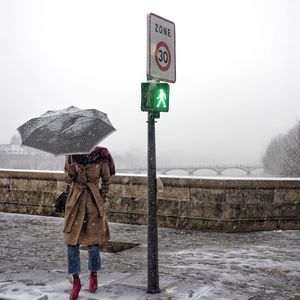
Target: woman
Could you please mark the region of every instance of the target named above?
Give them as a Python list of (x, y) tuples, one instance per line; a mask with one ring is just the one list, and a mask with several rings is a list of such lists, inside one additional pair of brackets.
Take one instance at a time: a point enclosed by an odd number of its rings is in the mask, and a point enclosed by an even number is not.
[(89, 291), (94, 292), (98, 289), (97, 271), (101, 269), (100, 251), (99, 246), (103, 244), (110, 239), (110, 233), (106, 216), (106, 196), (109, 190), (110, 178), (115, 172), (113, 160), (108, 150), (102, 147), (96, 147), (90, 154), (84, 155), (76, 155), (66, 156), (64, 171), (65, 171), (65, 181), (71, 184), (70, 192), (66, 204), (65, 211), (64, 240), (67, 245), (68, 265), (68, 273), (73, 275), (73, 287), (70, 294), (70, 299), (73, 300), (77, 299), (81, 288), (81, 282), (79, 276), (81, 270), (79, 245), (84, 245), (88, 247), (88, 267), (90, 272)]

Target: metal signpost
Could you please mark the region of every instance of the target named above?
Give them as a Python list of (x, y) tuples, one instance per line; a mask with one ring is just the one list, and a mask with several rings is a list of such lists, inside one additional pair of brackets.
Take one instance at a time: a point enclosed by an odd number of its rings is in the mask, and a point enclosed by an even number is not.
[(141, 111), (148, 111), (148, 281), (147, 292), (152, 294), (160, 292), (159, 283), (158, 260), (158, 246), (157, 223), (157, 191), (156, 168), (155, 131), (155, 118), (160, 118), (160, 112), (169, 112), (169, 83), (158, 82), (159, 80), (174, 83), (176, 80), (176, 68), (175, 45), (175, 24), (168, 20), (152, 13), (147, 16), (147, 55), (147, 82), (141, 84)]

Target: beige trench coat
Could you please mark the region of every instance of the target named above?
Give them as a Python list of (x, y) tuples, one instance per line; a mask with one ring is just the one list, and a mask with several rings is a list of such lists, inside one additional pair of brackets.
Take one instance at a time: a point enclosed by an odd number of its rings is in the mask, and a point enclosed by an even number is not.
[[(110, 183), (110, 173), (108, 163), (103, 163), (91, 164), (84, 166), (77, 164), (70, 165), (67, 158), (65, 164), (65, 181), (72, 184), (65, 208), (64, 240), (67, 245), (90, 245), (97, 244), (102, 245), (111, 238), (106, 215), (106, 201), (105, 197), (108, 192)], [(73, 183), (70, 175), (72, 172), (75, 168), (76, 178)]]

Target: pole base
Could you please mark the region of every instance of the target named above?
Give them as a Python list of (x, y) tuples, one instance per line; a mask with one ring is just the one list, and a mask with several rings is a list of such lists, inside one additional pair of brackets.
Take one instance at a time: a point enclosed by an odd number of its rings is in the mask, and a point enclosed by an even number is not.
[(148, 287), (147, 292), (147, 293), (154, 294), (160, 293), (161, 291), (159, 288), (155, 289), (149, 289)]

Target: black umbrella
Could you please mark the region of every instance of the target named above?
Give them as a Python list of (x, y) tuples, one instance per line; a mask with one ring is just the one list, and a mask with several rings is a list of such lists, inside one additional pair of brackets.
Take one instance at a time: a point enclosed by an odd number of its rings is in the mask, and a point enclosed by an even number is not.
[(107, 114), (95, 109), (79, 109), (73, 106), (72, 106), (62, 110), (48, 111), (39, 117), (31, 119), (17, 129), (19, 131), (22, 141), (22, 145), (45, 151), (56, 155), (65, 154), (77, 154), (90, 153), (94, 147), (96, 145), (110, 134), (116, 130), (108, 119)]

